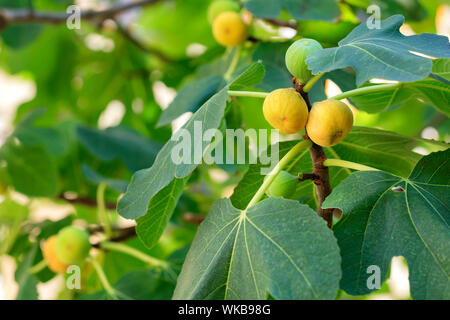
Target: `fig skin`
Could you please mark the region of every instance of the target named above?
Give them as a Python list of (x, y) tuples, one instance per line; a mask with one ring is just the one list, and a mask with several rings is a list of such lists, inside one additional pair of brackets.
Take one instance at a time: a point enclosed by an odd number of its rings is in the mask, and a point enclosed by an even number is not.
[(57, 236), (55, 235), (49, 238), (45, 241), (43, 246), (42, 249), (42, 253), (45, 260), (49, 269), (54, 272), (57, 273), (62, 273), (66, 272), (68, 265), (67, 265), (58, 259), (55, 248), (56, 244), (56, 240)]
[(315, 103), (314, 103), (310, 111), (308, 121), (306, 127), (307, 133), (310, 139), (316, 144), (324, 147), (333, 146), (342, 141), (348, 134), (351, 130), (353, 125), (353, 113), (349, 107), (343, 102), (336, 100), (327, 100)]
[(239, 4), (234, 1), (228, 0), (217, 0), (213, 2), (212, 2), (208, 8), (207, 15), (209, 23), (212, 24), (217, 16), (224, 12), (232, 11), (235, 12), (239, 12), (240, 8)]
[(266, 192), (268, 196), (278, 197), (282, 197), (288, 199), (294, 194), (298, 181), (297, 177), (285, 171), (280, 171), (280, 172), (271, 184)]
[(285, 134), (297, 133), (305, 127), (308, 117), (308, 108), (306, 103), (300, 94), (293, 88), (287, 88), (285, 89), (278, 89), (273, 91), (265, 98), (263, 106), (263, 111), (265, 118), (269, 123), (273, 127)]
[(301, 84), (305, 84), (312, 76), (311, 70), (307, 67), (306, 60), (309, 54), (322, 49), (322, 47), (320, 43), (313, 39), (305, 39), (296, 40), (288, 49), (285, 56), (285, 60), (286, 66), (290, 73), (295, 77), (297, 82)]
[(214, 37), (218, 43), (224, 46), (230, 47), (234, 47), (240, 45), (247, 39), (248, 35), (248, 30), (247, 25), (243, 21), (240, 15), (236, 12), (228, 11), (229, 12), (224, 12), (217, 16), (212, 25), (213, 33)]
[(85, 231), (76, 227), (70, 226), (62, 229), (58, 234), (56, 240), (56, 253), (59, 260), (68, 265), (78, 264), (84, 260), (88, 256), (91, 246), (89, 240), (89, 234)]

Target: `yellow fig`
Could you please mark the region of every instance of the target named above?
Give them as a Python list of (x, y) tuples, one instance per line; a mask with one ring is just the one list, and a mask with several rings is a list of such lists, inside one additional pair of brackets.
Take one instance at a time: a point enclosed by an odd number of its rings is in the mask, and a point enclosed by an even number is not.
[(213, 23), (212, 30), (213, 28), (213, 34), (217, 42), (224, 46), (232, 47), (237, 46), (241, 44), (247, 39), (248, 35), (248, 31), (247, 26), (243, 21), (241, 17), (238, 13), (232, 11), (228, 11), (220, 14), (216, 17)]
[(297, 133), (305, 127), (308, 117), (308, 111), (307, 104), (299, 93), (293, 88), (287, 88), (285, 89), (278, 89), (271, 92), (265, 99), (263, 106), (263, 111), (265, 118), (269, 123), (273, 127), (285, 134)]
[(45, 260), (49, 269), (54, 272), (57, 273), (64, 273), (67, 269), (68, 265), (64, 264), (57, 256), (55, 246), (56, 248), (56, 235), (47, 239), (44, 243), (44, 244), (42, 248), (42, 253)]
[(353, 124), (353, 114), (350, 108), (343, 102), (336, 100), (327, 100), (315, 103), (310, 110), (308, 121), (306, 126), (307, 134), (312, 141), (318, 145), (327, 147), (335, 145), (342, 141), (348, 134), (352, 128)]

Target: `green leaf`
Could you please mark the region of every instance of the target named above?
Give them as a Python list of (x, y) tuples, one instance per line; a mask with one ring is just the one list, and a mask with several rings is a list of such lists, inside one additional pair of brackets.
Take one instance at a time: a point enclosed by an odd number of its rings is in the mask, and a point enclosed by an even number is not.
[(15, 279), (19, 286), (19, 289), (16, 298), (18, 300), (35, 300), (38, 298), (37, 285), (37, 281), (34, 275), (29, 273), (29, 268), (32, 267), (38, 248), (38, 243), (35, 243), (31, 249), (25, 256), (22, 261), (18, 266), (15, 272)]
[(229, 199), (221, 199), (214, 204), (208, 216), (199, 228), (179, 276), (173, 299), (265, 299), (269, 294), (278, 299), (332, 299), (336, 294), (341, 273), (339, 266), (340, 262), (339, 250), (332, 233), (320, 217), (308, 207), (295, 201), (278, 198), (269, 198), (252, 207), (246, 212), (234, 208)]
[(123, 161), (129, 170), (134, 171), (147, 167), (153, 163), (161, 146), (158, 142), (148, 140), (131, 130), (123, 127), (116, 127), (108, 128), (104, 130), (100, 130), (83, 126), (77, 127), (77, 134), (80, 140), (92, 154), (104, 161), (111, 161), (119, 157)]
[(450, 230), (449, 226), (450, 220), (450, 189), (448, 184), (450, 172), (450, 150), (441, 152), (433, 153), (421, 159), (409, 177), (405, 179), (383, 172), (357, 172), (340, 184), (324, 202), (323, 208), (340, 208), (343, 212), (343, 216), (333, 229), (341, 250), (343, 275), (341, 286), (346, 292), (355, 295), (366, 294), (373, 291), (367, 287), (367, 268), (372, 265), (379, 266), (382, 280), (386, 278), (392, 256), (404, 256), (408, 264), (411, 294), (414, 299), (450, 299), (450, 293)]
[(59, 186), (57, 166), (55, 161), (45, 149), (33, 146), (28, 146), (15, 139), (9, 139), (7, 143), (0, 150), (7, 165), (7, 169), (10, 180), (14, 188), (18, 191), (27, 195), (36, 197), (43, 196), (53, 196), (57, 193)]
[(214, 95), (224, 81), (222, 76), (213, 75), (190, 83), (183, 87), (169, 106), (163, 111), (159, 120), (156, 126), (162, 126), (168, 124), (186, 112), (191, 112), (195, 113), (201, 105)]
[(263, 80), (265, 72), (265, 68), (261, 62), (256, 62), (245, 68), (241, 72), (235, 79), (231, 81), (230, 86), (230, 90), (244, 90), (252, 87), (258, 84)]
[(157, 243), (173, 213), (179, 198), (182, 194), (185, 185), (187, 181), (187, 177), (182, 179), (175, 179), (167, 186), (155, 195), (150, 201), (147, 214), (137, 219), (136, 232), (139, 238), (144, 244), (146, 247), (151, 248)]
[(450, 59), (437, 59), (433, 61), (433, 65), (432, 72), (433, 73), (449, 81), (450, 81)]
[[(118, 213), (122, 216), (129, 219), (135, 219), (142, 216), (147, 213), (150, 200), (159, 192), (176, 178), (180, 179), (189, 175), (198, 165), (194, 158), (201, 155), (197, 152), (200, 150), (202, 156), (205, 149), (211, 142), (212, 136), (207, 139), (196, 139), (196, 134), (203, 134), (210, 129), (218, 129), (223, 119), (226, 106), (228, 88), (234, 84), (239, 84), (242, 79), (247, 78), (247, 72), (253, 74), (255, 69), (252, 65), (232, 82), (208, 100), (189, 120), (180, 130), (185, 130), (180, 132), (189, 133), (190, 142), (189, 153), (192, 155), (190, 163), (184, 163), (176, 164), (172, 158), (172, 151), (180, 143), (177, 138), (173, 138), (165, 144), (159, 153), (152, 167), (139, 171), (134, 174), (125, 194), (118, 203)], [(202, 128), (195, 130), (194, 124), (200, 122)]]
[(295, 20), (319, 20), (332, 21), (339, 16), (340, 12), (337, 1), (333, 0), (257, 0), (246, 0), (244, 3), (246, 9), (247, 9), (255, 15), (264, 18), (277, 18), (280, 14), (282, 8), (287, 10)]
[(83, 173), (90, 182), (97, 184), (104, 183), (109, 187), (120, 192), (125, 192), (128, 184), (126, 181), (107, 178), (101, 175), (95, 171), (90, 167), (88, 165), (84, 164), (82, 168)]
[[(399, 106), (413, 99), (418, 99), (427, 103), (433, 106), (438, 110), (450, 116), (450, 89), (449, 85), (431, 78), (418, 81), (401, 83), (399, 87), (391, 90), (381, 91), (354, 96), (349, 100), (359, 108), (370, 113), (382, 112)], [(450, 63), (447, 63), (450, 59), (438, 59), (433, 61), (433, 73), (444, 78), (450, 73)], [(374, 84), (368, 84), (365, 86), (374, 86)]]
[(125, 274), (114, 284), (114, 288), (120, 292), (119, 297), (124, 299), (145, 300), (169, 300), (173, 293), (175, 286), (173, 282), (168, 280), (161, 276), (161, 272), (150, 269), (148, 270), (139, 270), (130, 272)]
[(404, 21), (404, 17), (400, 15), (395, 15), (381, 22), (381, 29), (368, 29), (367, 25), (363, 23), (357, 27), (345, 38), (339, 42), (339, 47), (317, 51), (308, 56), (307, 63), (314, 74), (335, 70), (350, 66), (356, 71), (356, 78), (358, 87), (371, 78), (380, 78), (407, 82), (419, 80), (428, 76), (432, 70), (432, 60), (412, 53), (412, 51), (438, 58), (450, 57), (450, 45), (447, 37), (430, 34), (407, 36), (402, 35), (398, 30)]
[[(402, 176), (407, 177), (421, 158), (419, 154), (412, 152), (413, 148), (419, 145), (431, 146), (437, 150), (445, 150), (447, 145), (432, 141), (399, 135), (392, 132), (362, 127), (354, 127), (347, 137), (339, 145), (323, 148), (328, 158), (341, 159), (359, 163)], [(244, 209), (263, 182), (264, 176), (259, 172), (263, 165), (259, 163), (251, 165), (231, 196), (231, 201), (236, 208)], [(299, 184), (293, 198), (308, 204), (312, 207), (316, 206), (315, 190), (312, 182), (305, 181)], [(312, 165), (309, 152), (305, 151), (297, 156), (293, 161), (292, 165), (288, 165), (289, 172), (295, 175), (299, 173), (312, 173)], [(351, 174), (351, 170), (344, 168), (330, 167), (330, 179), (332, 187), (337, 186), (340, 182)], [(289, 141), (279, 143), (279, 158), (283, 157), (294, 145), (296, 141)], [(268, 154), (270, 155), (270, 148)]]

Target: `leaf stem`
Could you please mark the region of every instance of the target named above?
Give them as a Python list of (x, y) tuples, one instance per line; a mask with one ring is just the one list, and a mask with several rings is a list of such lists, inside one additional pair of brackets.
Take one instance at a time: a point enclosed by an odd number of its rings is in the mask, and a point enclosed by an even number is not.
[(311, 140), (305, 140), (300, 142), (290, 149), (288, 153), (281, 159), (264, 180), (263, 184), (261, 186), (248, 204), (245, 210), (247, 210), (251, 207), (259, 202), (264, 195), (266, 191), (279, 173), (295, 156), (303, 150), (311, 147), (312, 145)]
[(310, 91), (310, 90), (313, 86), (325, 73), (321, 72), (323, 73), (320, 73), (311, 78), (305, 85), (303, 88), (303, 91), (306, 93)]
[(110, 239), (112, 235), (112, 231), (109, 219), (106, 211), (105, 202), (104, 196), (106, 188), (106, 184), (104, 183), (100, 183), (97, 189), (97, 194), (96, 194), (98, 210), (98, 217), (99, 221), (103, 224), (106, 236)]
[(47, 267), (47, 263), (45, 259), (44, 259), (40, 261), (40, 262), (29, 268), (29, 273), (32, 274), (36, 274), (43, 270)]
[(265, 98), (267, 97), (269, 93), (263, 92), (244, 91), (228, 91), (228, 96), (246, 97)]
[(235, 51), (233, 58), (224, 76), (224, 77), (227, 82), (230, 80), (231, 80), (232, 75), (236, 68), (239, 61), (240, 56), (241, 48), (242, 47), (238, 46)]
[(108, 280), (101, 265), (100, 264), (95, 258), (91, 257), (90, 256), (89, 260), (92, 264), (97, 273), (97, 274), (102, 285), (105, 290), (114, 300), (118, 300), (118, 297), (116, 291), (112, 286)]
[(153, 257), (146, 254), (125, 244), (107, 241), (105, 241), (100, 244), (101, 248), (108, 250), (124, 253), (134, 257), (144, 262), (153, 266), (159, 266), (167, 269), (170, 265), (166, 262)]
[(402, 83), (393, 83), (391, 84), (384, 84), (369, 86), (359, 88), (352, 90), (347, 91), (337, 95), (330, 98), (329, 99), (339, 100), (347, 98), (354, 96), (380, 91), (385, 91), (394, 89), (402, 87)]
[(328, 159), (323, 162), (323, 164), (328, 167), (333, 166), (342, 167), (355, 170), (364, 171), (379, 171), (378, 169), (364, 165), (357, 163), (352, 162), (339, 159)]

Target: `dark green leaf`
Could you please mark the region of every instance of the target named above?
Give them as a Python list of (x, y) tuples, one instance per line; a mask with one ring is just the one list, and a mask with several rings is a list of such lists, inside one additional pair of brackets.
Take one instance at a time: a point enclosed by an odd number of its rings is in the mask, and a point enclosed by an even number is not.
[(265, 18), (277, 18), (280, 14), (282, 8), (287, 10), (295, 20), (322, 20), (331, 21), (339, 16), (340, 12), (337, 1), (333, 0), (257, 0), (247, 0), (244, 4), (247, 9), (257, 16)]
[(147, 167), (152, 164), (157, 154), (161, 147), (159, 143), (146, 139), (135, 132), (129, 129), (122, 127), (118, 127), (108, 128), (104, 130), (100, 130), (83, 126), (77, 127), (77, 134), (81, 142), (97, 157), (104, 161), (111, 161), (119, 157), (123, 161), (129, 170), (134, 171)]
[(450, 293), (450, 230), (449, 226), (450, 220), (450, 189), (449, 185), (450, 165), (450, 150), (434, 153), (421, 159), (409, 177), (405, 179), (383, 172), (357, 172), (339, 185), (323, 204), (323, 208), (340, 208), (344, 215), (334, 229), (343, 256), (343, 278), (340, 285), (346, 292), (356, 295), (369, 293), (374, 290), (367, 287), (368, 275), (367, 267), (374, 265), (379, 266), (381, 273), (381, 280), (385, 279), (392, 256), (404, 256), (409, 266), (409, 277), (412, 297), (416, 299), (450, 299)]
[(216, 202), (199, 229), (180, 273), (173, 299), (266, 299), (268, 293), (278, 299), (332, 299), (336, 294), (341, 273), (339, 266), (340, 261), (339, 252), (335, 239), (323, 220), (310, 208), (295, 201), (278, 198), (270, 198), (245, 211), (241, 211), (233, 207), (229, 199), (223, 199)]
[(371, 29), (364, 23), (355, 28), (348, 36), (339, 42), (339, 47), (317, 51), (308, 56), (307, 63), (314, 74), (335, 70), (350, 66), (356, 71), (356, 78), (358, 87), (371, 78), (380, 78), (407, 82), (419, 80), (428, 76), (432, 69), (432, 60), (412, 53), (410, 51), (421, 53), (434, 57), (450, 57), (450, 45), (447, 37), (430, 34), (407, 36), (402, 35), (398, 30), (404, 21), (404, 16), (396, 15), (381, 21), (381, 29)]

